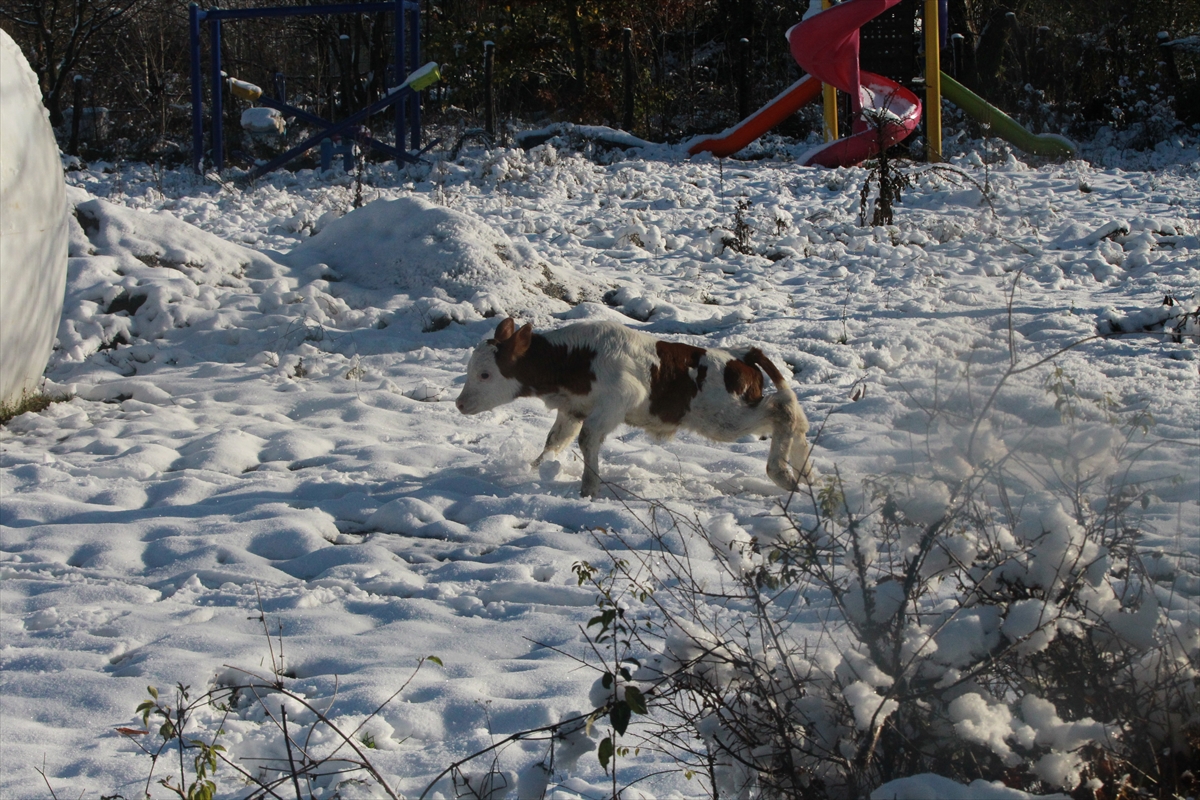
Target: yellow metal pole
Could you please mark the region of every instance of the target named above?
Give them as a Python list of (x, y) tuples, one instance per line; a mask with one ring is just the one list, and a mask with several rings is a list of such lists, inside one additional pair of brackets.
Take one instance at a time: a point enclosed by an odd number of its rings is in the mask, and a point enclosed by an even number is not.
[[(824, 115), (824, 137), (826, 142), (832, 142), (838, 138), (837, 89), (831, 85), (823, 84)], [(826, 9), (832, 6), (832, 0), (822, 0), (822, 8)]]
[(925, 72), (925, 113), (927, 148), (927, 159), (931, 162), (941, 160), (942, 143), (940, 46), (940, 28), (938, 10), (939, 0), (925, 0), (923, 22), (925, 34), (926, 67)]

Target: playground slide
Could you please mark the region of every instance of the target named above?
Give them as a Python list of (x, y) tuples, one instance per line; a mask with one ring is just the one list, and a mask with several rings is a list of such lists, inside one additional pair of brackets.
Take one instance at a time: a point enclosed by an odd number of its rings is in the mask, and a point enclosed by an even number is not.
[(730, 156), (742, 149), (780, 123), (821, 94), (821, 82), (810, 75), (806, 75), (781, 93), (761, 109), (734, 126), (727, 129), (721, 133), (692, 140), (688, 146), (688, 153), (694, 155), (700, 152), (708, 151), (721, 158)]
[(855, 164), (904, 139), (918, 127), (921, 116), (921, 102), (914, 94), (889, 78), (861, 71), (859, 67), (859, 28), (901, 0), (848, 0), (811, 16), (790, 29), (787, 34), (792, 55), (806, 72), (850, 95), (852, 108), (853, 134), (809, 151), (801, 159), (801, 164), (834, 167)]
[(952, 102), (977, 121), (990, 126), (991, 132), (1029, 154), (1052, 157), (1072, 157), (1076, 150), (1075, 145), (1067, 138), (1053, 134), (1033, 134), (1006, 114), (990, 104), (943, 72), (941, 76), (941, 91), (943, 96)]
[(808, 74), (745, 120), (717, 135), (694, 139), (688, 146), (689, 155), (707, 151), (719, 157), (726, 157), (740, 150), (820, 95), (822, 81), (850, 94), (856, 122), (853, 135), (810, 150), (800, 161), (806, 165), (841, 166), (857, 163), (877, 153), (881, 143), (880, 131), (862, 117), (865, 99), (867, 116), (883, 121), (882, 145), (887, 147), (905, 138), (919, 125), (922, 104), (915, 95), (890, 79), (858, 70), (859, 27), (901, 0), (848, 0), (805, 19), (787, 32), (792, 55)]
[(862, 114), (879, 121), (878, 125), (868, 123), (866, 127), (856, 126), (856, 133), (809, 150), (799, 158), (799, 163), (806, 166), (836, 167), (857, 164), (903, 140), (917, 128), (921, 120), (922, 104), (913, 93), (887, 78), (863, 70), (860, 75), (863, 96), (866, 101)]

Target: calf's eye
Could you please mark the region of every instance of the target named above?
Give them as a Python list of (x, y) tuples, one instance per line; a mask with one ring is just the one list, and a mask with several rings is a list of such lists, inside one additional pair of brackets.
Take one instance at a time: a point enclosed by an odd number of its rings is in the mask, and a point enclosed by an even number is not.
[(488, 380), (490, 377), (490, 373), (488, 372), (483, 372), (480, 376), (481, 380)]

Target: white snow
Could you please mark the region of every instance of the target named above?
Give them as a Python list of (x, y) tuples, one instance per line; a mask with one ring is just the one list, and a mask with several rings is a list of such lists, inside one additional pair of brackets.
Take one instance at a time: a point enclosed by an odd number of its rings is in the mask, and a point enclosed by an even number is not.
[(61, 162), (36, 77), (17, 44), (6, 31), (0, 30), (0, 247), (0, 377), (0, 405), (11, 404), (37, 388), (49, 357), (62, 310), (68, 239)]
[(598, 300), (601, 294), (599, 286), (565, 265), (551, 266), (527, 242), (515, 240), (476, 217), (413, 196), (393, 200), (377, 200), (330, 223), (280, 259), (302, 275), (322, 276), (332, 282), (327, 291), (355, 308), (414, 308), (433, 321), (478, 321), (488, 317), (511, 315), (542, 323), (550, 321), (552, 313), (568, 311), (569, 301)]
[[(3, 539), (0, 551), (1, 796), (44, 794), (41, 765), (58, 795), (140, 793), (150, 761), (117, 727), (142, 725), (134, 711), (149, 686), (203, 689), (229, 666), (259, 671), (269, 650), (259, 611), (282, 636), (291, 687), (352, 730), (408, 679), (420, 657), (437, 655), (371, 723), (372, 760), (398, 790), (414, 798), (450, 763), (518, 730), (552, 724), (585, 711), (596, 675), (571, 659), (593, 657), (578, 631), (596, 612), (594, 593), (577, 585), (573, 563), (605, 561), (598, 544), (649, 548), (640, 519), (655, 499), (706, 525), (751, 568), (748, 541), (790, 534), (772, 524), (778, 492), (763, 473), (767, 442), (719, 444), (686, 434), (665, 443), (623, 428), (604, 445), (608, 476), (638, 500), (578, 498), (582, 467), (574, 450), (531, 471), (552, 419), (535, 399), (465, 418), (453, 406), (469, 351), (508, 313), (546, 329), (574, 319), (614, 318), (672, 340), (729, 348), (757, 343), (786, 372), (810, 418), (817, 469), (855, 484), (866, 475), (900, 476), (931, 458), (938, 480), (914, 484), (906, 515), (936, 522), (956, 481), (988, 461), (1031, 450), (1052, 455), (1080, 476), (1119, 474), (1148, 491), (1135, 513), (1162, 607), (1185, 641), (1196, 641), (1200, 515), (1200, 388), (1194, 339), (1148, 333), (1076, 344), (1110, 321), (1191, 297), (1200, 283), (1200, 156), (1191, 140), (1148, 157), (1101, 148), (1090, 163), (1028, 164), (1008, 155), (987, 165), (993, 212), (975, 184), (927, 174), (905, 193), (894, 227), (857, 226), (862, 169), (796, 168), (803, 144), (751, 163), (688, 160), (666, 148), (588, 158), (554, 140), (529, 152), (499, 149), (411, 168), (373, 167), (364, 207), (353, 209), (353, 178), (340, 173), (276, 173), (245, 188), (136, 165), (70, 173), (72, 216), (66, 302), (47, 379), (74, 397), (0, 428)], [(580, 725), (557, 744), (553, 773), (540, 768), (546, 743), (522, 743), (504, 750), (487, 786), (489, 763), (467, 766), (476, 787), (543, 786), (562, 799), (604, 794), (608, 784), (593, 752), (599, 732)], [(966, 691), (955, 708), (961, 735), (1003, 754), (1023, 741), (1068, 750), (1108, 734), (1099, 721), (1065, 721), (1033, 701), (1006, 716), (989, 697)], [(911, 643), (950, 670), (1005, 638), (1043, 647), (1052, 635), (1036, 603), (999, 613), (969, 608)], [(1053, 498), (1029, 497), (1024, 525), (997, 540), (1037, 543), (1038, 558), (1010, 565), (1028, 583), (1054, 586), (1056, 558), (1104, 565), (1106, 554), (1081, 545), (1077, 523)], [(249, 703), (227, 719), (208, 709), (195, 722), (239, 758), (281, 755), (258, 706)], [(880, 786), (873, 798), (1025, 798), (1025, 793), (980, 781), (968, 787), (931, 775)], [(842, 664), (857, 726), (886, 717), (890, 677), (864, 664)], [(969, 434), (928, 424), (931, 407), (949, 419), (972, 413), (1011, 363), (1010, 337), (1020, 364), (1054, 360), (1010, 379), (984, 425)], [(1137, 640), (1136, 603), (1103, 585), (1089, 604), (1152, 657), (1154, 641)], [(1130, 447), (1096, 427), (1105, 412), (1152, 414), (1151, 447)], [(637, 784), (647, 798), (694, 796), (697, 788), (673, 772)], [(1068, 784), (1079, 768), (1070, 753), (1035, 765), (1047, 783)], [(666, 767), (664, 759), (644, 751), (620, 760), (622, 782)], [(728, 244), (740, 199), (752, 232), (743, 253)], [(218, 798), (237, 796), (237, 777), (221, 768)], [(696, 574), (708, 574), (714, 554), (695, 546)], [(1065, 425), (1060, 396), (1075, 404), (1081, 423)], [(969, 153), (954, 162), (984, 183)], [(879, 587), (879, 605), (902, 600)], [(454, 796), (449, 777), (433, 793)]]
[(277, 109), (264, 107), (254, 107), (243, 110), (240, 120), (241, 127), (247, 131), (265, 133), (274, 133), (281, 134), (286, 130), (286, 123), (284, 117)]
[[(977, 779), (967, 786), (938, 775), (924, 774), (895, 780), (876, 788), (871, 794), (871, 800), (1029, 800), (1030, 794), (1000, 784)], [(1039, 795), (1042, 800), (1065, 800), (1069, 795), (1059, 794)]]

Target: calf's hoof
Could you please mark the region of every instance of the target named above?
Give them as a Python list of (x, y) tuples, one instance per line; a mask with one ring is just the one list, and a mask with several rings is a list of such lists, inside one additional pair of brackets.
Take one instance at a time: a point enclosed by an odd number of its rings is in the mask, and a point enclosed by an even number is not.
[(811, 468), (802, 470), (797, 468), (793, 465), (788, 465), (778, 469), (768, 468), (767, 473), (769, 478), (778, 486), (785, 491), (790, 492), (800, 491), (812, 484), (815, 474)]

